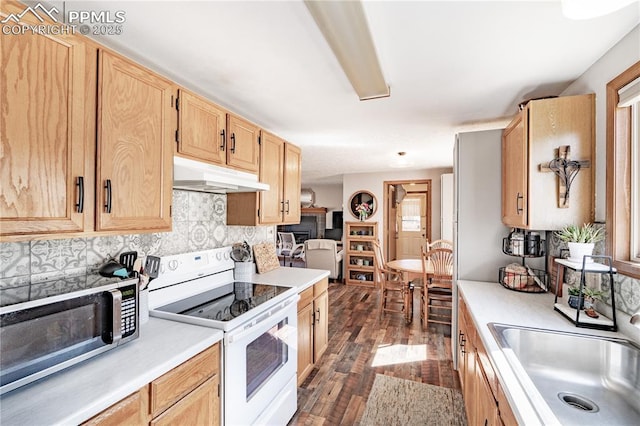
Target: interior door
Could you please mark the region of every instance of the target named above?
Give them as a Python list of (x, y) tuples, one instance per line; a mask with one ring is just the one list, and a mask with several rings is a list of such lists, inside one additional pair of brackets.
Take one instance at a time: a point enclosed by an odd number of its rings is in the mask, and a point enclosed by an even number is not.
[(393, 185), (387, 185), (387, 219), (386, 221), (388, 225), (387, 231), (388, 239), (388, 246), (387, 259), (392, 260), (397, 259), (396, 247), (396, 243), (398, 236), (397, 209), (396, 203), (394, 201), (394, 190)]
[(396, 217), (398, 228), (398, 237), (396, 241), (396, 247), (397, 257), (403, 259), (420, 258), (421, 252), (421, 248), (426, 241), (427, 217), (427, 198), (425, 193), (408, 194), (398, 206)]

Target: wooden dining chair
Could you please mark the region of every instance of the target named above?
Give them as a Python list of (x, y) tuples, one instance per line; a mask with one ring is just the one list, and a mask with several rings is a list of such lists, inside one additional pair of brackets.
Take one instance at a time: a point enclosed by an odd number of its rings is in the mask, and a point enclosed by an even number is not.
[(386, 264), (381, 246), (378, 241), (374, 241), (373, 244), (375, 258), (374, 267), (374, 281), (375, 285), (380, 291), (380, 312), (381, 316), (385, 312), (406, 313), (412, 308), (406, 304), (408, 300), (413, 301), (412, 292), (408, 298), (410, 290), (408, 284), (401, 273), (389, 269)]
[[(431, 250), (422, 250), (423, 280), (423, 284), (421, 295), (421, 319), (424, 330), (428, 328), (429, 322), (451, 325), (452, 307), (452, 288), (453, 266), (453, 251), (448, 248), (435, 248)], [(431, 274), (427, 274), (427, 262), (430, 262), (433, 271)]]
[(427, 240), (427, 251), (430, 250), (438, 248), (446, 248), (452, 250), (453, 250), (453, 242), (449, 240), (441, 239), (437, 239), (439, 240), (435, 240), (430, 243)]

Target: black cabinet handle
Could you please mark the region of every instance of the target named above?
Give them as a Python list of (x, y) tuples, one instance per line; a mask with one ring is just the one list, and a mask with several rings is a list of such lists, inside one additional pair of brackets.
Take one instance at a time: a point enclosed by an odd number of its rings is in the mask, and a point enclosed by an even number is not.
[(104, 187), (106, 194), (106, 204), (104, 205), (106, 212), (107, 213), (111, 213), (112, 209), (112, 186), (111, 181), (112, 180), (108, 179), (105, 181), (105, 185)]
[(285, 206), (285, 201), (280, 201), (281, 205), (281, 209), (280, 212), (283, 213), (284, 213), (285, 209), (284, 204)]
[(78, 176), (76, 182), (76, 186), (78, 189), (78, 201), (75, 205), (76, 209), (78, 213), (83, 213), (84, 203), (84, 181), (83, 176)]
[(286, 212), (284, 213), (288, 214), (290, 211), (290, 201), (288, 200), (286, 200)]
[(226, 145), (226, 136), (225, 129), (222, 129), (221, 134), (220, 132), (221, 138), (221, 142), (220, 149), (221, 151), (225, 151)]
[(235, 133), (232, 133), (231, 138), (232, 143), (230, 151), (231, 151), (231, 153), (235, 154), (236, 146), (236, 142)]
[(521, 207), (520, 203), (523, 199), (523, 195), (518, 192), (517, 194), (516, 207), (517, 213), (518, 215), (522, 213), (523, 212), (523, 208)]
[(320, 321), (320, 310), (319, 307), (316, 311), (317, 314), (316, 321), (318, 324)]

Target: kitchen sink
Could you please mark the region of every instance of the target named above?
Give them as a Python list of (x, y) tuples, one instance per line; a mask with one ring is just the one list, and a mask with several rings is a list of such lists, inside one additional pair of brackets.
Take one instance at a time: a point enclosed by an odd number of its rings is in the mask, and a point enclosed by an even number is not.
[(565, 425), (640, 425), (640, 348), (628, 340), (491, 323), (489, 327), (510, 365), (544, 424), (555, 423)]

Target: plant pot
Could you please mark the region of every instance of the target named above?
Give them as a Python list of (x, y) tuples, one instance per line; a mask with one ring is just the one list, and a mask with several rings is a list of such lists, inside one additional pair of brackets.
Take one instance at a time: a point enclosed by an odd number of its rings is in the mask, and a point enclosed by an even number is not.
[(584, 296), (569, 295), (568, 301), (568, 305), (572, 308), (577, 309), (583, 309), (584, 307)]
[[(582, 263), (585, 255), (588, 256), (592, 255), (594, 248), (594, 243), (583, 243), (567, 242), (568, 246), (570, 255), (568, 260), (573, 262)], [(584, 261), (587, 263), (592, 263), (593, 259), (589, 257)]]

